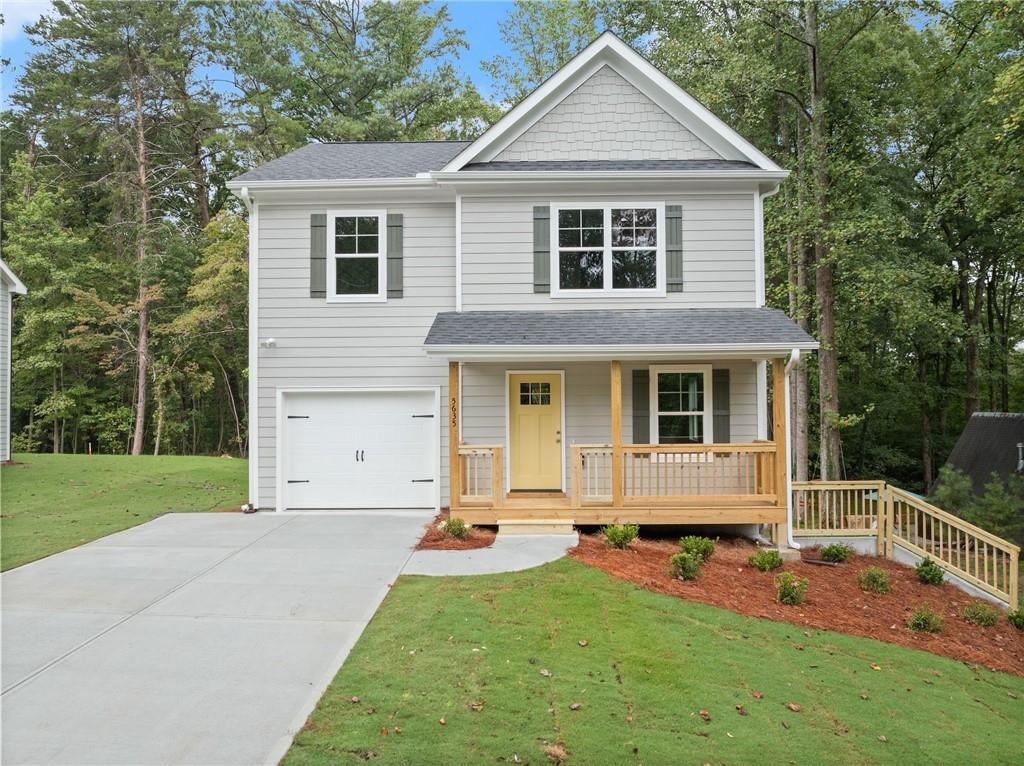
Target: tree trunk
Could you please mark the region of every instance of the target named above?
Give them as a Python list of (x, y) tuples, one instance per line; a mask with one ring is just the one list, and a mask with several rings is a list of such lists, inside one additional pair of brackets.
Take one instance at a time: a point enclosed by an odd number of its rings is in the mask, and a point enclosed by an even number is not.
[(143, 111), (143, 100), (141, 63), (135, 54), (131, 67), (135, 117), (137, 177), (139, 188), (139, 229), (137, 234), (138, 298), (138, 321), (135, 424), (131, 451), (132, 455), (141, 455), (144, 447), (148, 381), (149, 331), (148, 289), (145, 268), (147, 248), (149, 209), (149, 199), (147, 169), (147, 152)]
[(918, 382), (921, 389), (921, 398), (920, 411), (922, 440), (921, 445), (921, 451), (924, 486), (925, 492), (929, 492), (934, 479), (932, 433), (929, 399), (927, 392), (927, 357), (922, 353), (918, 353)]
[(154, 391), (157, 405), (157, 416), (156, 429), (155, 433), (153, 455), (158, 456), (160, 451), (164, 422), (165, 406), (164, 397), (162, 389), (158, 382), (154, 381), (155, 385)]
[[(55, 414), (52, 426), (52, 450), (53, 454), (60, 454), (61, 450), (60, 425), (60, 420)], [(53, 374), (52, 389), (54, 397), (56, 397), (58, 390), (57, 372), (55, 370)]]

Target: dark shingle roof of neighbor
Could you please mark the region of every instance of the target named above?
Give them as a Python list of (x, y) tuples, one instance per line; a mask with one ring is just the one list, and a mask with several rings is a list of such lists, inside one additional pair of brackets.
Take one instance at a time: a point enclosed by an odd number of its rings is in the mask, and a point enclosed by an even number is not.
[(494, 161), (468, 164), (462, 169), (466, 171), (618, 171), (641, 170), (745, 170), (758, 169), (755, 164), (745, 161), (717, 159), (675, 159), (671, 160), (569, 160), (547, 161)]
[(1024, 413), (977, 412), (972, 415), (950, 454), (946, 464), (957, 468), (969, 476), (975, 493), (981, 494), (993, 471), (1005, 480), (1016, 471), (1018, 462), (1018, 444), (1024, 443)]
[(817, 347), (817, 342), (779, 310), (763, 308), (716, 308), (704, 309), (522, 311), (497, 311), (443, 312), (437, 315), (425, 339), (425, 346), (640, 346), (649, 345), (707, 346), (755, 344), (774, 344), (787, 347)]
[(257, 181), (287, 181), (351, 179), (412, 178), (419, 173), (440, 169), (472, 142), (466, 141), (411, 141), (407, 142), (361, 142), (311, 143), (236, 177), (232, 182), (241, 184)]

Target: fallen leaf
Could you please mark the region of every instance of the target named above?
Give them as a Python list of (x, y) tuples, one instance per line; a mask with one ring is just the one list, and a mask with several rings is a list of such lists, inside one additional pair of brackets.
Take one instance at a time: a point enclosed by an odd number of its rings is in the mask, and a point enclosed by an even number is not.
[(578, 703), (573, 703), (569, 706), (570, 710), (576, 711), (577, 710), (581, 709), (582, 705), (583, 704), (576, 702)]
[(747, 716), (749, 713), (742, 704), (737, 704), (735, 707), (740, 716)]
[(884, 735), (879, 735), (877, 739), (881, 742), (886, 742), (888, 741), (886, 736)]
[(440, 718), (439, 720), (439, 724), (443, 726), (444, 725), (446, 724), (446, 720), (444, 718)]
[(792, 711), (797, 713), (801, 712), (802, 707), (798, 704), (793, 702), (788, 702), (784, 705)]
[(582, 639), (578, 641), (578, 645), (581, 647), (586, 647), (589, 643), (586, 639)]
[(860, 695), (860, 698), (863, 700), (867, 700), (869, 699), (869, 695), (865, 693), (864, 693)]
[(708, 711), (702, 708), (699, 712), (700, 717), (706, 722), (711, 722), (711, 717)]
[(734, 734), (733, 736), (730, 732), (726, 732), (726, 735), (730, 738), (734, 738)]
[(541, 675), (548, 678), (552, 677), (552, 673), (550, 671), (546, 669), (542, 669), (540, 672)]
[(401, 728), (398, 726), (394, 726), (393, 731), (396, 734), (400, 734), (401, 732)]
[(788, 730), (790, 727), (787, 721), (781, 721), (781, 725), (784, 726), (782, 727)]
[(871, 663), (870, 666), (872, 670), (879, 671), (881, 670), (881, 666), (876, 663)]
[(725, 638), (730, 641), (734, 640), (734, 636), (730, 635), (726, 635), (726, 637)]
[(356, 704), (360, 703), (361, 699), (357, 696), (352, 696), (350, 700), (351, 703)]
[(387, 727), (385, 726), (381, 728), (380, 733), (381, 736), (386, 737), (389, 735), (389, 731)]
[(482, 710), (484, 706), (484, 702), (472, 702), (467, 704), (467, 707), (474, 712), (478, 712)]
[(752, 691), (752, 696), (756, 699), (762, 699), (763, 697), (763, 693), (755, 690), (756, 691)]

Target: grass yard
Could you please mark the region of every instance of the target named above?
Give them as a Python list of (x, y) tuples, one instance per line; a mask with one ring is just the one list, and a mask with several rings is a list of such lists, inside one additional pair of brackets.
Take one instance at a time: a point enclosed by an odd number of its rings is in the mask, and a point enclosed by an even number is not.
[(168, 512), (207, 511), (239, 507), (245, 501), (247, 475), (246, 460), (208, 457), (14, 454), (14, 464), (0, 467), (0, 568), (5, 570), (153, 519)]
[(1019, 763), (1024, 727), (1024, 679), (968, 666), (936, 655), (856, 637), (755, 618), (638, 589), (576, 561), (566, 560), (516, 574), (460, 578), (401, 577), (289, 750), (284, 765), (372, 763), (379, 764), (636, 764), (855, 763), (860, 764)]

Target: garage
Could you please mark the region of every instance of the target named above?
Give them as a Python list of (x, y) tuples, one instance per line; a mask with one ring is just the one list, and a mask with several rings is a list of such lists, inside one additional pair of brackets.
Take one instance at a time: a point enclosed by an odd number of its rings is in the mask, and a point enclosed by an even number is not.
[(439, 407), (437, 391), (433, 389), (364, 391), (298, 391), (282, 393), (281, 404), (281, 504), (284, 510), (320, 510), (366, 508), (435, 508), (438, 501), (438, 473)]

